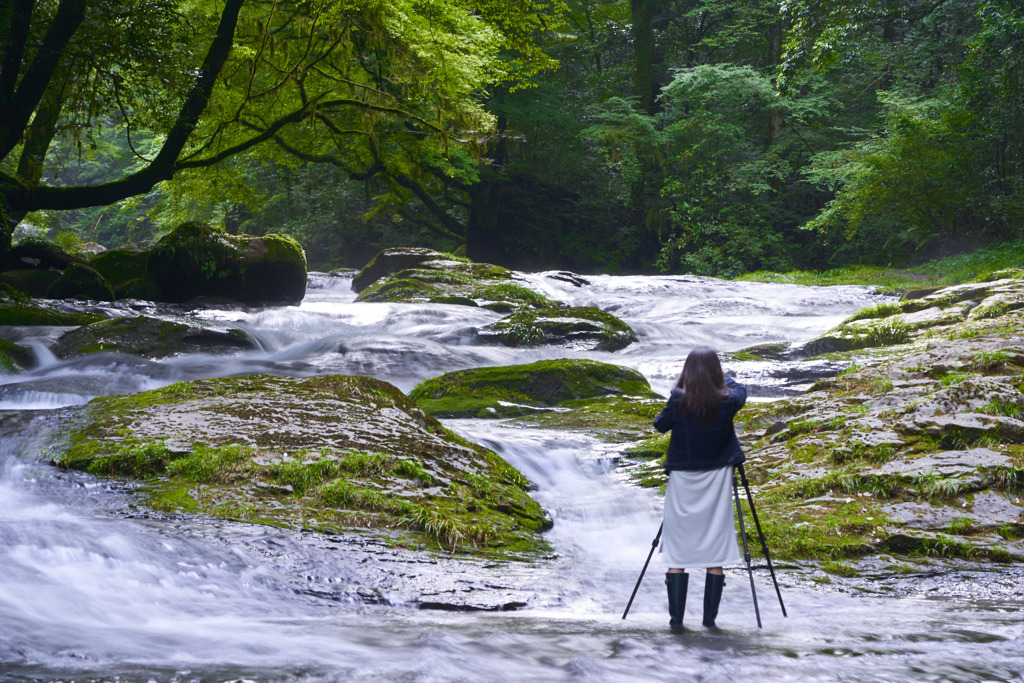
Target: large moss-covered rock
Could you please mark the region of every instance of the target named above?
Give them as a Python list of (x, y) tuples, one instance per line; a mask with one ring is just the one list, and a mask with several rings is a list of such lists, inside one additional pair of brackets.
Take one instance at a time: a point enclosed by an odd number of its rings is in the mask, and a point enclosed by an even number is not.
[(144, 480), (149, 503), (161, 509), (196, 511), (222, 518), (324, 531), (370, 527), (390, 536), (395, 528), (409, 532), (404, 541), (506, 556), (529, 556), (546, 546), (538, 533), (551, 525), (539, 505), (526, 494), (529, 483), (499, 456), (450, 432), (393, 386), (373, 378), (333, 375), (300, 379), (260, 376), (195, 381), (132, 395), (95, 399), (86, 406), (66, 450), (54, 461), (61, 466), (87, 470), (95, 474)]
[(268, 235), (260, 237), (230, 235), (215, 226), (191, 222), (183, 224), (157, 242), (151, 250), (147, 263), (148, 278), (156, 285), (167, 302), (186, 302), (197, 297), (224, 297), (248, 304), (298, 304), (305, 294), (306, 268), (304, 252), (294, 239), (286, 235)]
[(526, 309), (520, 310), (479, 331), (480, 340), (496, 342), (509, 346), (534, 346), (544, 344), (555, 344), (568, 346), (580, 350), (617, 351), (636, 341), (635, 333), (628, 325), (615, 316), (594, 307), (547, 306), (539, 309)]
[(120, 285), (115, 288), (115, 295), (117, 299), (133, 299), (149, 301), (164, 301), (165, 297), (162, 288), (155, 282), (147, 277), (140, 277), (128, 281)]
[(506, 417), (526, 414), (574, 400), (613, 396), (654, 397), (646, 379), (639, 372), (623, 366), (587, 360), (561, 359), (540, 361), (530, 364), (461, 370), (423, 381), (409, 393), (428, 413), (443, 417)]
[(102, 275), (105, 280), (115, 289), (132, 280), (145, 277), (147, 273), (147, 264), (149, 257), (149, 251), (141, 246), (133, 244), (127, 244), (98, 253), (89, 260), (89, 265)]
[(114, 297), (113, 289), (102, 276), (94, 269), (88, 266), (77, 263), (73, 263), (68, 265), (60, 276), (48, 288), (46, 296), (53, 299), (84, 299), (100, 301), (112, 301)]
[(258, 347), (253, 339), (241, 329), (222, 327), (209, 323), (184, 323), (139, 316), (105, 320), (86, 325), (62, 335), (52, 351), (60, 358), (73, 358), (100, 351), (128, 353), (149, 358), (160, 358), (185, 353), (201, 353), (234, 352)]
[(299, 304), (305, 295), (307, 277), (305, 253), (300, 244), (292, 236), (281, 234), (271, 234), (259, 237), (251, 237), (247, 240), (243, 275), (240, 287), (245, 293), (244, 298), (237, 295), (232, 297), (247, 303), (280, 303)]
[(353, 291), (359, 293), (385, 276), (404, 270), (411, 269), (429, 261), (446, 260), (451, 260), (451, 256), (430, 249), (406, 247), (408, 248), (392, 248), (381, 251), (354, 276), (352, 285)]

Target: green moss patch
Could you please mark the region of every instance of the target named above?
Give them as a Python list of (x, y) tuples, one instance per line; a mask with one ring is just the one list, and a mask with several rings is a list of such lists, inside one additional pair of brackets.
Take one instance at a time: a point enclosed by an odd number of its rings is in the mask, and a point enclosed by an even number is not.
[(31, 366), (34, 361), (34, 355), (32, 351), (15, 343), (5, 339), (0, 339), (0, 372), (12, 373), (19, 372)]
[(139, 394), (98, 398), (88, 404), (55, 464), (104, 476), (141, 480), (147, 503), (159, 509), (201, 512), (221, 518), (324, 531), (358, 528), (403, 530), (409, 543), (492, 556), (527, 558), (549, 550), (539, 533), (550, 526), (550, 520), (528, 495), (529, 481), (496, 454), (449, 431), (393, 386), (371, 378), (334, 375), (297, 379), (261, 375), (181, 383)]
[(371, 285), (359, 295), (359, 301), (372, 302), (425, 302), (443, 296), (442, 290), (424, 281), (412, 278), (397, 278), (380, 280)]
[(897, 345), (937, 338), (954, 339), (970, 339), (992, 334), (1004, 334), (1018, 329), (1024, 322), (1024, 280), (1019, 279), (1021, 271), (1001, 271), (992, 274), (984, 281), (956, 285), (940, 289), (923, 291), (917, 296), (896, 302), (888, 302), (865, 308), (851, 316), (834, 329), (802, 347), (805, 356)]
[(654, 399), (633, 395), (626, 397), (617, 396), (564, 401), (558, 404), (557, 409), (517, 418), (514, 423), (549, 429), (561, 429), (584, 432), (608, 442), (618, 442), (640, 438), (650, 432), (653, 420), (665, 402), (659, 398)]
[(444, 417), (507, 417), (541, 408), (557, 406), (566, 401), (621, 395), (648, 397), (654, 396), (645, 378), (635, 370), (621, 366), (587, 360), (560, 359), (543, 361), (522, 365), (472, 369), (453, 372), (419, 383), (409, 394), (429, 413)]
[(89, 324), (104, 319), (102, 315), (91, 313), (64, 313), (52, 308), (31, 302), (7, 301), (9, 302), (0, 302), (0, 325), (37, 326), (77, 326)]

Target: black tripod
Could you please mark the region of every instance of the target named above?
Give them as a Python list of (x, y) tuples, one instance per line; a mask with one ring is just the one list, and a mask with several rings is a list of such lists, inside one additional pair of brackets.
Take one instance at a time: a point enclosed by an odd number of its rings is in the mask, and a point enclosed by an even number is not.
[(741, 538), (743, 543), (745, 562), (747, 566), (758, 627), (762, 627), (753, 577), (753, 568), (748, 543), (748, 536), (745, 529), (744, 520), (740, 501), (739, 488), (737, 482), (737, 473), (746, 493), (747, 500), (770, 575), (779, 600), (781, 610), (784, 617), (788, 616), (785, 608), (768, 549), (759, 521), (751, 492), (743, 464), (735, 465), (733, 476), (733, 488)]
[[(761, 528), (754, 504), (752, 495), (743, 465), (739, 464), (735, 468), (733, 474), (733, 488), (738, 519), (744, 550), (744, 556), (750, 579), (753, 600), (758, 627), (762, 627), (753, 575), (753, 567), (751, 563), (751, 558), (740, 500), (736, 474), (738, 473), (741, 482), (745, 490), (749, 507), (761, 545), (762, 550), (778, 597), (783, 616), (788, 616), (783, 601), (763, 532)], [(652, 543), (652, 547), (623, 614), (623, 620), (627, 616), (653, 554), (654, 550), (658, 545), (663, 531), (663, 524)]]

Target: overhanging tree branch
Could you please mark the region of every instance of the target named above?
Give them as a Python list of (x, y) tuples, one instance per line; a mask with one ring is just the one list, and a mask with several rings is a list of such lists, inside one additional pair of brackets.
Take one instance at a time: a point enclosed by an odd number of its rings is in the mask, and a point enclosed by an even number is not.
[[(11, 210), (71, 209), (110, 204), (127, 198), (148, 192), (159, 182), (170, 179), (177, 169), (177, 161), (208, 103), (217, 78), (229, 56), (240, 11), (246, 0), (227, 0), (217, 30), (195, 82), (186, 97), (178, 116), (157, 156), (143, 169), (120, 180), (95, 186), (84, 186), (60, 188), (42, 186), (29, 188), (10, 197)], [(81, 4), (85, 0), (64, 0)]]
[[(275, 121), (260, 133), (240, 143), (224, 149), (212, 156), (199, 159), (193, 159), (177, 162), (174, 167), (174, 171), (213, 166), (230, 157), (245, 151), (259, 144), (275, 137), (279, 131), (288, 125), (300, 122), (311, 115), (311, 107), (307, 106)], [(257, 128), (250, 125), (249, 128)]]
[(425, 228), (442, 237), (458, 240), (464, 240), (463, 236), (449, 231), (420, 216), (413, 214), (403, 207), (399, 212), (402, 217)]
[(444, 227), (456, 236), (464, 233), (465, 227), (457, 221), (417, 182), (405, 174), (390, 174), (394, 181), (402, 187), (411, 191), (420, 201), (441, 223)]

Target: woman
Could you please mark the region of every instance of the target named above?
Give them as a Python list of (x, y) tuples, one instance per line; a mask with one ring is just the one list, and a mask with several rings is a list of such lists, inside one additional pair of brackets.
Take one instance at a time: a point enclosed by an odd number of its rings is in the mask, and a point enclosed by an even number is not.
[(713, 629), (725, 581), (723, 566), (740, 563), (735, 533), (731, 490), (733, 466), (742, 463), (745, 458), (735, 433), (733, 418), (745, 403), (747, 392), (745, 387), (725, 376), (715, 350), (704, 347), (695, 349), (687, 356), (683, 370), (665, 406), (653, 422), (657, 431), (671, 433), (665, 468), (669, 478), (665, 499), (662, 556), (668, 568), (666, 573), (671, 629), (682, 630), (688, 580), (685, 568), (706, 568), (703, 625)]

